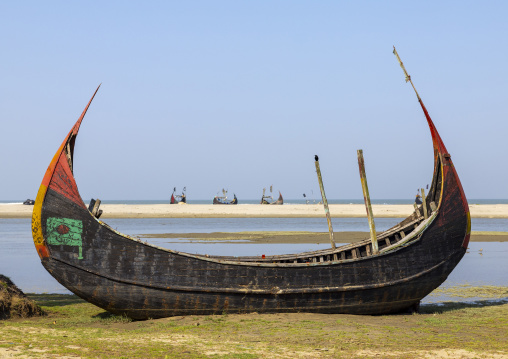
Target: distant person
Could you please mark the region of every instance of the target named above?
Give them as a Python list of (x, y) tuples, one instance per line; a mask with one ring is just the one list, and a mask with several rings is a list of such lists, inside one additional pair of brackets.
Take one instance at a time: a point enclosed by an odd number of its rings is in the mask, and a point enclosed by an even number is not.
[(420, 194), (417, 194), (415, 200), (415, 204), (419, 205), (422, 204), (422, 198)]

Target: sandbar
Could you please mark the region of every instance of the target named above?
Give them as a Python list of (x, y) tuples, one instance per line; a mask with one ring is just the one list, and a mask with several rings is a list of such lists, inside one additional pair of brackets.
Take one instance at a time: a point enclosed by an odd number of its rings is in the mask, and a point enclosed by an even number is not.
[[(325, 217), (323, 205), (313, 204), (291, 204), (279, 206), (252, 204), (227, 205), (193, 204), (171, 205), (167, 204), (102, 204), (100, 208), (104, 211), (101, 219), (116, 218), (286, 218)], [(470, 213), (472, 218), (508, 218), (508, 204), (470, 204)], [(374, 216), (378, 218), (404, 218), (410, 215), (414, 210), (412, 205), (372, 205)], [(364, 204), (331, 204), (329, 207), (331, 216), (337, 218), (367, 217)], [(33, 206), (18, 204), (0, 204), (0, 218), (31, 218)]]

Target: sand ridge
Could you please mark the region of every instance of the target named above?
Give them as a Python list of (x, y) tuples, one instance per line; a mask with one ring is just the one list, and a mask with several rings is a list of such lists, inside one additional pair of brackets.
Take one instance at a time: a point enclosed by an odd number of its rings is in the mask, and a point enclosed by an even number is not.
[[(288, 218), (325, 217), (323, 206), (318, 204), (291, 204), (276, 206), (253, 204), (225, 205), (199, 204), (172, 205), (168, 204), (102, 204), (100, 208), (104, 211), (101, 219), (114, 218), (250, 218)], [(508, 204), (470, 204), (470, 213), (472, 218), (508, 218)], [(372, 205), (374, 216), (378, 218), (404, 218), (410, 215), (414, 210), (413, 205)], [(329, 206), (331, 216), (337, 218), (367, 217), (364, 204), (332, 204)], [(33, 206), (18, 204), (0, 204), (0, 218), (31, 218)]]

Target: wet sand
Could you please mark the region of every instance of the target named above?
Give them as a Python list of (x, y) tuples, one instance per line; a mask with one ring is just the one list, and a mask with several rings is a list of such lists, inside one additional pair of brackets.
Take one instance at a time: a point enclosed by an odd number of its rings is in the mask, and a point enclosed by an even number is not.
[[(250, 243), (273, 244), (286, 243), (286, 244), (309, 243), (329, 243), (330, 237), (328, 232), (276, 232), (269, 231), (265, 232), (226, 232), (204, 233), (185, 233), (143, 234), (138, 236), (143, 239), (154, 238), (162, 238), (173, 239), (177, 241), (180, 239), (201, 241), (205, 241), (211, 243), (215, 242), (228, 243)], [(508, 232), (473, 232), (471, 236), (471, 241), (476, 242), (508, 242)], [(369, 232), (334, 232), (334, 241), (337, 243), (351, 243), (360, 241), (364, 239), (370, 238)]]
[[(314, 217), (324, 217), (324, 210), (322, 205), (313, 204), (309, 205), (290, 205), (274, 206), (254, 204), (237, 205), (187, 204), (178, 205), (162, 204), (132, 205), (116, 204), (104, 204), (100, 207), (104, 211), (101, 219), (116, 218), (291, 218)], [(484, 205), (470, 204), (471, 218), (508, 218), (508, 204)], [(413, 205), (372, 205), (374, 216), (378, 218), (405, 218), (413, 212)], [(333, 204), (329, 206), (331, 216), (337, 218), (343, 218), (366, 217), (366, 211), (363, 204)], [(18, 204), (0, 204), (0, 218), (31, 218), (33, 206)]]

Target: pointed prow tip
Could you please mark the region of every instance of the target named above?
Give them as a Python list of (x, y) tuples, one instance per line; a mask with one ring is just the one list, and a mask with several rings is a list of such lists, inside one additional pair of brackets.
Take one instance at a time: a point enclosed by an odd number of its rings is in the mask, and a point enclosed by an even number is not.
[(98, 91), (102, 84), (102, 82), (101, 82), (96, 89), (91, 99), (90, 98), (90, 102), (89, 104), (91, 103)]
[(73, 129), (72, 133), (75, 135), (77, 135), (77, 131), (78, 133), (82, 121), (84, 117), (87, 112), (89, 107), (98, 91), (102, 84), (103, 83), (100, 83), (92, 96), (89, 101), (82, 113), (80, 117), (77, 121)]

